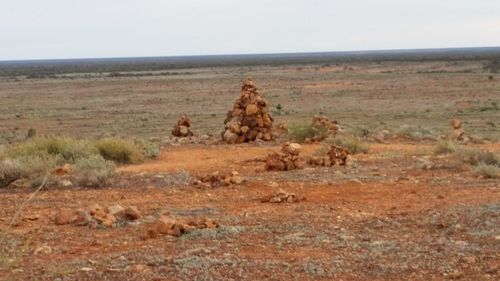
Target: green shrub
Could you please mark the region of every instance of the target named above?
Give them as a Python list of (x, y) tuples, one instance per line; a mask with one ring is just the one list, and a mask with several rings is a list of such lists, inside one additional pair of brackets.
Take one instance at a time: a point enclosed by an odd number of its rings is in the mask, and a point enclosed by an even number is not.
[(78, 159), (74, 165), (75, 169), (77, 172), (77, 182), (81, 185), (87, 187), (99, 187), (107, 184), (109, 178), (113, 176), (116, 166), (112, 161), (105, 160), (102, 156), (98, 155), (94, 155), (87, 158)]
[(141, 148), (143, 153), (144, 157), (148, 159), (153, 159), (157, 158), (160, 154), (160, 149), (159, 145), (156, 144), (147, 140), (141, 139), (137, 139), (136, 141), (135, 139), (135, 144)]
[(68, 163), (73, 164), (78, 158), (85, 158), (93, 155), (97, 155), (99, 152), (95, 146), (90, 142), (86, 140), (77, 140), (65, 137), (44, 137), (34, 138), (22, 143), (17, 144), (10, 148), (6, 153), (7, 156), (11, 158), (26, 157), (37, 155), (44, 155), (48, 154), (60, 157), (60, 164)]
[(96, 141), (95, 145), (101, 155), (104, 159), (113, 161), (117, 163), (127, 164), (134, 163), (138, 163), (144, 161), (144, 155), (142, 149), (138, 146), (132, 142), (123, 139), (117, 138), (107, 138)]
[(494, 153), (488, 151), (476, 149), (458, 149), (455, 153), (456, 157), (463, 163), (468, 165), (475, 166), (482, 164), (491, 165), (496, 165), (496, 166), (500, 165), (500, 157)]
[(291, 140), (298, 142), (303, 142), (307, 139), (316, 140), (323, 140), (326, 136), (327, 132), (327, 128), (323, 126), (314, 126), (310, 124), (302, 123), (304, 124), (294, 124), (290, 126), (288, 130), (288, 134)]
[(487, 178), (500, 178), (500, 165), (495, 165), (483, 163), (480, 163), (472, 167), (472, 171), (477, 175)]
[(21, 178), (28, 178), (32, 179), (43, 176), (49, 173), (52, 169), (56, 167), (58, 158), (56, 156), (45, 154), (47, 155), (39, 155), (25, 156), (12, 159), (13, 158), (7, 158), (0, 161), (0, 188), (8, 186), (11, 183)]
[(336, 135), (330, 142), (336, 145), (344, 148), (349, 150), (350, 153), (354, 154), (363, 153), (367, 153), (369, 150), (369, 146), (358, 138), (350, 135)]
[(444, 154), (449, 154), (453, 153), (457, 150), (457, 146), (455, 142), (451, 141), (447, 140), (449, 141), (439, 141), (434, 150), (434, 153), (439, 155)]

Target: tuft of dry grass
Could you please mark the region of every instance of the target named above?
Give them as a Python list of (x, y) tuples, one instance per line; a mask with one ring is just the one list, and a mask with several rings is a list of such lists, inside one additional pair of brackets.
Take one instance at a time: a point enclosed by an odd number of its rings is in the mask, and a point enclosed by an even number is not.
[(104, 159), (113, 161), (117, 163), (126, 164), (140, 163), (140, 162), (144, 161), (145, 156), (142, 148), (141, 148), (133, 142), (119, 138), (103, 138), (105, 139), (98, 140), (95, 144), (101, 155)]
[(454, 152), (457, 150), (457, 145), (455, 142), (448, 140), (446, 141), (439, 141), (436, 146), (434, 150), (434, 153), (438, 155), (455, 153)]
[(472, 167), (472, 171), (477, 175), (486, 178), (500, 178), (500, 166), (498, 165), (488, 164), (484, 163), (480, 163)]
[(305, 142), (306, 139), (310, 139), (323, 140), (326, 136), (327, 132), (327, 128), (323, 126), (319, 126), (305, 123), (300, 123), (298, 124), (294, 124), (289, 126), (288, 133), (289, 138), (294, 141), (301, 143)]
[(351, 154), (366, 153), (369, 151), (369, 145), (365, 143), (360, 139), (354, 136), (350, 135), (336, 135), (330, 142), (336, 145), (344, 148), (348, 150)]

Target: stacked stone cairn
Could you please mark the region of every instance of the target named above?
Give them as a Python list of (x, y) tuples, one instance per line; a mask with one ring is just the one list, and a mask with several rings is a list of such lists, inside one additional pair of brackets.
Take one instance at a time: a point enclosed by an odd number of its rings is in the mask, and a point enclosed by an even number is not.
[(172, 131), (172, 135), (176, 137), (188, 137), (193, 136), (193, 134), (190, 129), (191, 123), (191, 122), (190, 118), (184, 115), (177, 121), (177, 124), (173, 127)]
[(229, 144), (240, 143), (258, 140), (270, 141), (274, 139), (274, 136), (272, 132), (273, 124), (273, 119), (269, 113), (268, 104), (266, 100), (261, 96), (259, 90), (252, 79), (246, 79), (243, 83), (241, 90), (240, 96), (235, 102), (232, 109), (228, 113), (225, 123), (225, 129), (221, 134), (224, 141)]
[(338, 124), (336, 120), (333, 120), (333, 121), (328, 118), (324, 116), (314, 116), (312, 120), (311, 126), (315, 128), (324, 128), (326, 131), (324, 135), (319, 136), (311, 138), (307, 138), (305, 141), (306, 143), (317, 142), (324, 140), (324, 139), (335, 135), (339, 129)]
[(331, 145), (327, 153), (327, 156), (321, 157), (313, 157), (309, 159), (308, 163), (313, 166), (329, 166), (342, 165), (346, 165), (347, 159), (348, 159), (349, 151), (346, 149), (333, 145)]
[(273, 153), (269, 154), (266, 160), (265, 166), (265, 170), (272, 171), (286, 171), (291, 170), (300, 169), (304, 166), (300, 163), (299, 156), (300, 152), (302, 148), (298, 143), (292, 143), (288, 142), (283, 145), (280, 153)]

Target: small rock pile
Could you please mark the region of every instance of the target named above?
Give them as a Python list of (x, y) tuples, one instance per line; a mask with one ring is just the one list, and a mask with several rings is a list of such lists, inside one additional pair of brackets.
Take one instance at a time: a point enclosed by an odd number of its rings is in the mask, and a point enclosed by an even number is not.
[(214, 188), (224, 186), (228, 186), (232, 184), (238, 185), (243, 183), (245, 181), (241, 177), (237, 171), (234, 171), (229, 174), (227, 173), (221, 173), (217, 171), (209, 175), (200, 177), (193, 183), (196, 185), (206, 187), (210, 187)]
[(253, 80), (247, 78), (243, 83), (239, 99), (236, 100), (233, 106), (233, 109), (229, 111), (225, 122), (225, 130), (221, 133), (223, 141), (230, 144), (247, 142), (257, 140), (269, 141), (275, 138), (272, 133), (273, 119), (269, 113), (267, 101), (262, 97)]
[(299, 156), (300, 152), (302, 148), (298, 143), (292, 143), (288, 142), (283, 145), (280, 153), (276, 153), (269, 154), (266, 160), (265, 166), (265, 170), (270, 171), (286, 171), (290, 170), (301, 169), (303, 165), (300, 163)]
[(280, 189), (280, 190), (262, 198), (261, 197), (261, 202), (264, 203), (295, 203), (306, 200), (304, 199), (306, 198), (298, 198), (294, 193), (290, 193)]
[(184, 115), (177, 121), (177, 124), (173, 127), (172, 131), (172, 135), (178, 137), (188, 137), (193, 136), (193, 134), (190, 129), (191, 123), (191, 122), (190, 118)]
[(346, 165), (349, 154), (349, 150), (333, 145), (331, 145), (327, 153), (327, 156), (323, 157), (314, 157), (310, 158), (308, 162), (310, 165), (317, 166), (327, 166), (342, 165)]
[(324, 140), (324, 139), (335, 135), (339, 129), (338, 124), (336, 120), (333, 120), (333, 121), (328, 118), (324, 116), (314, 116), (312, 120), (311, 126), (315, 128), (324, 128), (326, 131), (324, 135), (319, 135), (315, 137), (311, 138), (307, 138), (305, 141), (306, 143), (317, 142)]
[(456, 141), (463, 141), (464, 139), (464, 130), (462, 129), (461, 122), (459, 119), (454, 119), (451, 121), (452, 131), (449, 136), (449, 139)]
[(87, 226), (92, 228), (96, 228), (100, 226), (111, 227), (117, 222), (122, 221), (134, 221), (140, 218), (141, 214), (138, 209), (132, 206), (125, 208), (119, 205), (116, 205), (104, 208), (97, 204), (96, 204), (88, 210), (78, 210), (74, 212), (60, 210), (55, 214), (54, 221), (56, 225), (64, 225), (71, 224), (77, 226)]
[(188, 220), (178, 219), (173, 218), (166, 216), (160, 216), (156, 221), (147, 231), (147, 238), (154, 238), (158, 236), (158, 234), (168, 235), (178, 237), (186, 233), (191, 230), (196, 229), (211, 229), (218, 228), (219, 224), (212, 220), (205, 218), (197, 218)]

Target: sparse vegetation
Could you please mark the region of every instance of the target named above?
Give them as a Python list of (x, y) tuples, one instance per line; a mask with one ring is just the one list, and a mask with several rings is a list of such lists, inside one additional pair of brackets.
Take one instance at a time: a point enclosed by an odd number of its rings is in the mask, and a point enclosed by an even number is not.
[(418, 126), (414, 126), (404, 125), (399, 128), (399, 129), (396, 134), (401, 137), (404, 138), (416, 141), (424, 140), (426, 139), (430, 140), (434, 140), (435, 136), (432, 130)]
[(366, 153), (369, 151), (369, 146), (358, 138), (354, 136), (350, 135), (336, 135), (336, 136), (332, 138), (330, 142), (336, 145), (344, 148), (348, 150), (351, 154)]
[(117, 138), (107, 138), (100, 140), (98, 140), (95, 144), (100, 153), (104, 159), (113, 161), (117, 163), (124, 164), (138, 163), (143, 161), (145, 157), (143, 151), (139, 146), (132, 142), (123, 139)]
[(487, 151), (478, 149), (463, 148), (456, 150), (455, 154), (458, 159), (463, 163), (467, 165), (475, 166), (482, 164), (493, 165), (500, 165), (500, 160), (499, 156), (492, 152)]
[(151, 142), (139, 139), (134, 142), (116, 138), (108, 138), (94, 141), (85, 139), (79, 140), (67, 137), (46, 136), (48, 137), (36, 137), (6, 148), (0, 155), (0, 187), (4, 187), (21, 178), (27, 178), (35, 181), (48, 171), (65, 164), (75, 165), (78, 176), (78, 182), (86, 186), (101, 186), (112, 175), (115, 168), (115, 163), (137, 163), (142, 161), (146, 158), (153, 158), (159, 155), (159, 147)]
[(487, 178), (500, 178), (500, 165), (481, 163), (478, 164), (472, 167), (473, 172), (477, 175)]
[(302, 143), (306, 141), (306, 139), (325, 139), (327, 132), (327, 128), (323, 126), (317, 126), (309, 124), (303, 123), (301, 124), (294, 124), (290, 126), (288, 130), (288, 134), (291, 140)]
[(78, 159), (74, 165), (78, 174), (77, 176), (77, 180), (80, 185), (88, 187), (99, 187), (105, 185), (110, 177), (114, 174), (115, 168), (115, 164), (111, 161), (105, 160), (102, 156), (98, 155), (94, 155), (87, 158)]
[(457, 149), (457, 145), (455, 142), (448, 140), (444, 141), (439, 141), (436, 146), (434, 150), (434, 153), (439, 155), (444, 154), (449, 154), (454, 153)]

